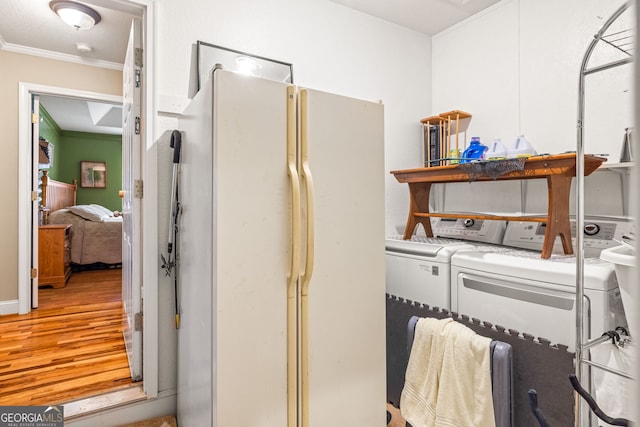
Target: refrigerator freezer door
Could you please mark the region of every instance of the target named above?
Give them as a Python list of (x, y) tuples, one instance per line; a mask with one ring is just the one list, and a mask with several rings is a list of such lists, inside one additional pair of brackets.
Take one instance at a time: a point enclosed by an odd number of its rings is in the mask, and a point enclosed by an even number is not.
[(252, 78), (219, 70), (214, 75), (213, 88), (210, 82), (201, 90), (183, 116), (182, 211), (180, 253), (182, 324), (179, 334), (179, 374), (178, 407), (179, 424), (185, 426), (287, 426), (286, 288), (291, 254), (291, 198), (286, 167), (286, 84)]
[(245, 425), (286, 426), (287, 345), (287, 276), (291, 254), (291, 217), (289, 180), (285, 166), (286, 152), (286, 121), (287, 85), (270, 81), (222, 72), (216, 78), (214, 89), (214, 144), (213, 193), (214, 197), (213, 234), (214, 284), (217, 311), (215, 333), (218, 345), (213, 348), (219, 368), (216, 379), (218, 408), (217, 426)]

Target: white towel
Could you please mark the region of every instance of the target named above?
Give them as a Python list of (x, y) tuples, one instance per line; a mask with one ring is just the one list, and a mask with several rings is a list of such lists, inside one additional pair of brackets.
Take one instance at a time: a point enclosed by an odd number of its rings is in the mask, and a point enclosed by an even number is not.
[[(614, 418), (625, 418), (630, 419), (632, 416), (632, 406), (628, 404), (632, 402), (633, 390), (635, 386), (633, 381), (600, 369), (593, 369), (595, 388), (594, 397), (599, 407), (608, 415)], [(633, 362), (635, 360), (635, 342), (628, 342), (623, 349), (611, 343), (605, 343), (595, 346), (590, 349), (592, 361), (633, 375)], [(600, 420), (600, 425), (610, 425)]]
[(476, 334), (472, 330), (450, 318), (440, 320), (428, 318), (418, 320), (405, 378), (405, 383), (400, 402), (401, 415), (414, 427), (495, 427), (490, 368), (490, 339)]

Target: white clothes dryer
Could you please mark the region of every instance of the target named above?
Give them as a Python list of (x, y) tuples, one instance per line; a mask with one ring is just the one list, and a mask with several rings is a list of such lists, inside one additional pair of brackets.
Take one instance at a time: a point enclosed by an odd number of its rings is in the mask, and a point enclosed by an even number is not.
[[(470, 250), (453, 254), (451, 261), (451, 279), (452, 311), (495, 324), (549, 340), (553, 344), (564, 344), (573, 352), (575, 347), (575, 305), (576, 259), (574, 255), (553, 254), (549, 259), (541, 259), (540, 252), (544, 231), (540, 226), (522, 222), (510, 222), (505, 233), (505, 244), (524, 243), (536, 251), (501, 247), (497, 247), (492, 251)], [(618, 238), (630, 228), (630, 222), (590, 218), (585, 224), (585, 261), (584, 265), (585, 313), (585, 339), (596, 337), (618, 326), (627, 326), (613, 265), (598, 258), (600, 250), (616, 243), (613, 239)]]

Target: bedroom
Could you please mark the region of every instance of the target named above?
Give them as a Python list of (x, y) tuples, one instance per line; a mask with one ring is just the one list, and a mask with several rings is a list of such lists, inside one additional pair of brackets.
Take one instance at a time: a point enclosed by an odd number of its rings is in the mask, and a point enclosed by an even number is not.
[[(72, 270), (94, 269), (120, 266), (122, 262), (121, 241), (121, 201), (118, 194), (122, 187), (122, 167), (121, 106), (91, 102), (67, 98), (42, 95), (40, 99), (40, 137), (41, 157), (39, 167), (42, 219), (42, 224), (71, 224), (70, 266)], [(76, 183), (75, 202), (53, 199), (56, 195), (53, 184), (59, 183)], [(84, 118), (94, 118), (93, 122)]]

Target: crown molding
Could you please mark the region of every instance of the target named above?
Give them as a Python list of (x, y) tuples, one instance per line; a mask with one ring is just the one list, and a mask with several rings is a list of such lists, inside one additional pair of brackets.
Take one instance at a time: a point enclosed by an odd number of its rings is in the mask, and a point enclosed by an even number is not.
[(22, 54), (36, 56), (56, 60), (75, 63), (97, 67), (121, 71), (123, 70), (123, 64), (107, 61), (84, 58), (79, 56), (67, 54), (41, 49), (34, 48), (16, 44), (8, 43), (0, 36), (0, 50), (3, 50)]

